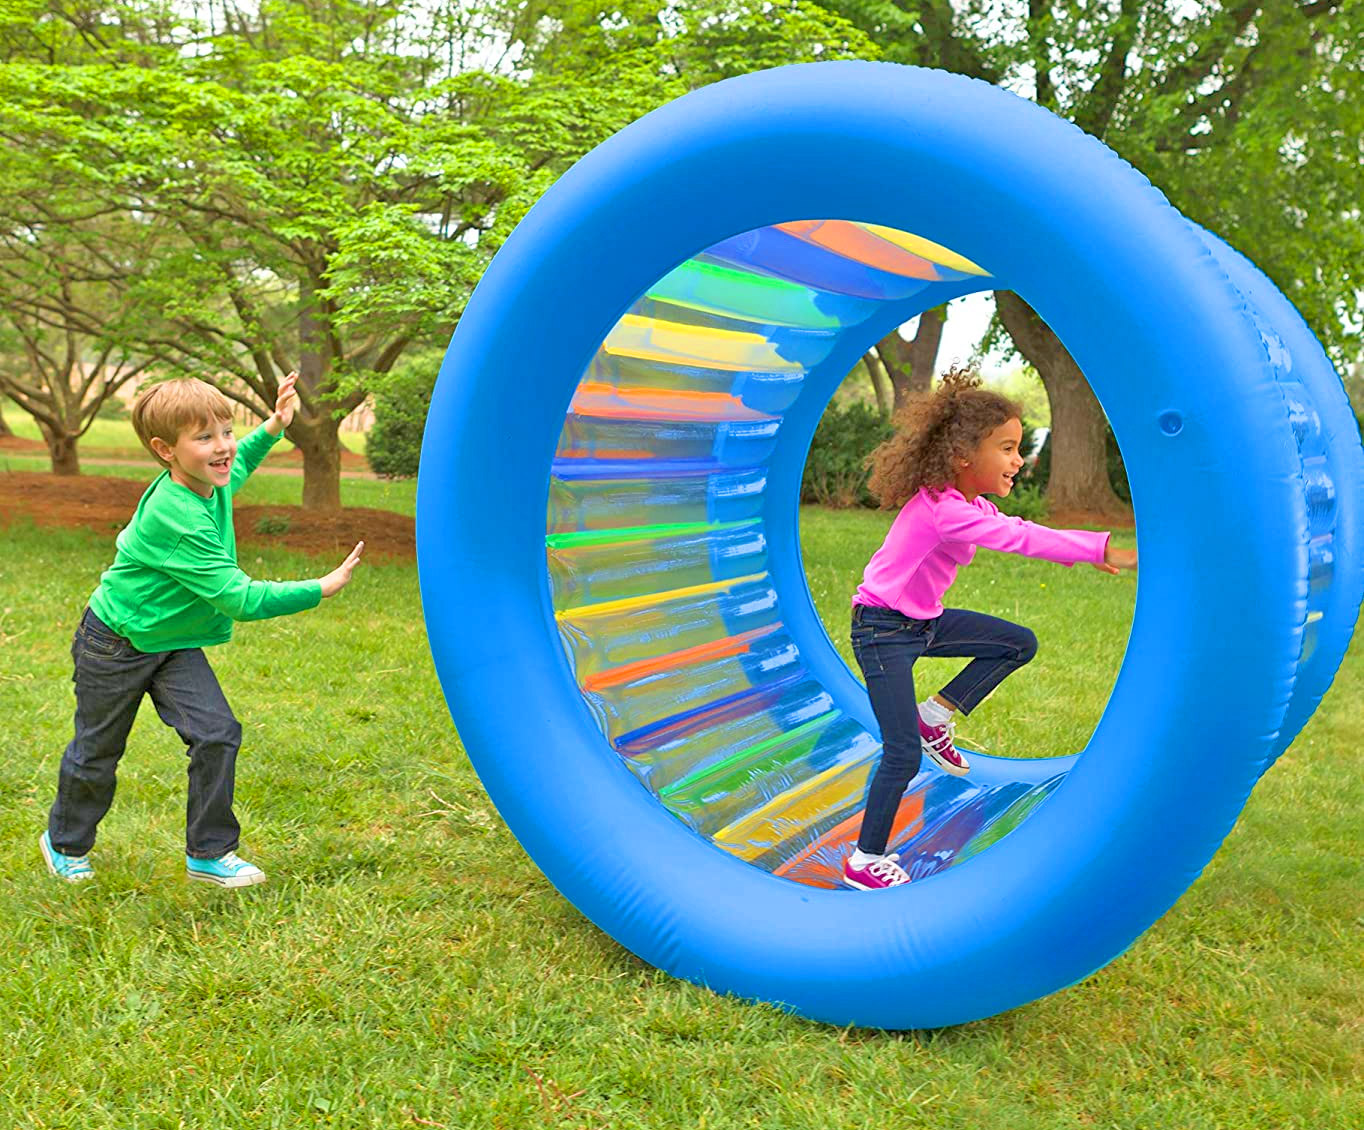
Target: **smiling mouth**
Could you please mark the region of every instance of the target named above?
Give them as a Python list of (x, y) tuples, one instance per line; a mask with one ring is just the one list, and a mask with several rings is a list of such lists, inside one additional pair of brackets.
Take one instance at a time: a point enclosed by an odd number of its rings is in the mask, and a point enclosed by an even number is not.
[(209, 465), (216, 470), (223, 471), (229, 470), (231, 459), (223, 459), (225, 460), (211, 462)]

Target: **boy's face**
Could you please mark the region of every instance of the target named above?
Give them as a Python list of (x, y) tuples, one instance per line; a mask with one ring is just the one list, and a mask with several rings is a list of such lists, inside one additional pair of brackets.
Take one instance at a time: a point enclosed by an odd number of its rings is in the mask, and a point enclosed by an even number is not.
[(211, 496), (214, 488), (228, 486), (237, 447), (231, 420), (213, 420), (182, 429), (173, 447), (158, 438), (152, 441), (154, 449), (169, 463), (171, 478), (206, 498)]

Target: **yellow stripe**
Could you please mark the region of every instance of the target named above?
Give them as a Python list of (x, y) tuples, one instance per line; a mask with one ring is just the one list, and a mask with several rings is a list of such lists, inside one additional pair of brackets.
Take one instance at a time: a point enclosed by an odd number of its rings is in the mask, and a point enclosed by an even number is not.
[(926, 239), (896, 229), (873, 224), (861, 224), (865, 229), (893, 244), (940, 265), (969, 274), (988, 276), (989, 272), (947, 248)]
[(727, 370), (800, 371), (803, 366), (779, 356), (769, 340), (760, 334), (680, 324), (627, 313), (613, 328), (602, 346), (605, 353), (639, 358), (643, 360), (675, 362), (686, 359), (709, 367)]
[(557, 620), (590, 618), (652, 606), (691, 596), (718, 592), (745, 583), (766, 578), (766, 572), (741, 577), (612, 601), (560, 610), (555, 613)]
[[(871, 768), (869, 764), (834, 766), (801, 783), (796, 787), (771, 799), (768, 803), (719, 830), (713, 837), (715, 843), (740, 858), (751, 861), (771, 850), (775, 838), (769, 832), (779, 817), (781, 825), (789, 827), (805, 827), (830, 805), (830, 786), (838, 785), (847, 794), (864, 790)], [(848, 778), (842, 782), (837, 781), (840, 776)]]

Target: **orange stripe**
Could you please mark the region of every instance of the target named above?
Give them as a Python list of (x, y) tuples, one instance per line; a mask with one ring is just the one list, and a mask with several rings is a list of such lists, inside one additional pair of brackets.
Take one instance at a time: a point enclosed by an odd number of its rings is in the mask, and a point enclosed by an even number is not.
[(593, 449), (581, 448), (564, 448), (556, 453), (559, 458), (575, 458), (605, 460), (651, 460), (656, 458), (656, 452), (648, 449)]
[(650, 388), (625, 388), (597, 382), (582, 382), (575, 394), (570, 411), (583, 416), (641, 418), (650, 415), (701, 420), (763, 420), (772, 418), (745, 405), (742, 400), (728, 393)]
[(941, 278), (936, 266), (930, 261), (883, 240), (855, 224), (847, 221), (828, 220), (824, 221), (797, 221), (776, 225), (780, 230), (845, 257), (872, 267), (906, 277), (933, 281)]
[[(783, 876), (797, 868), (819, 850), (854, 843), (865, 812), (859, 811), (824, 834), (820, 838), (774, 870), (773, 874)], [(924, 790), (919, 789), (902, 799), (887, 842), (894, 843), (907, 838), (911, 828), (923, 821)], [(842, 874), (821, 863), (801, 876), (797, 881), (806, 882), (818, 879), (827, 879), (830, 885), (837, 886), (842, 883)]]
[(744, 653), (755, 640), (776, 631), (776, 626), (772, 625), (677, 651), (660, 657), (633, 662), (589, 676), (582, 684), (582, 690), (596, 691), (629, 682), (642, 677), (709, 659), (723, 658)]

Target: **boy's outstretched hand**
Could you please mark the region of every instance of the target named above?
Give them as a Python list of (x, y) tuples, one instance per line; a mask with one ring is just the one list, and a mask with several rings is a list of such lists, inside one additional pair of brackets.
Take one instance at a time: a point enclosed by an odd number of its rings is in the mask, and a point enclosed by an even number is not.
[(1110, 544), (1106, 549), (1104, 563), (1094, 563), (1094, 567), (1106, 573), (1116, 575), (1123, 570), (1136, 570), (1138, 566), (1138, 558), (1136, 549), (1125, 549), (1115, 548)]
[(347, 585), (351, 579), (352, 574), (364, 548), (364, 542), (360, 540), (340, 566), (320, 579), (322, 596), (326, 598), (334, 595)]

